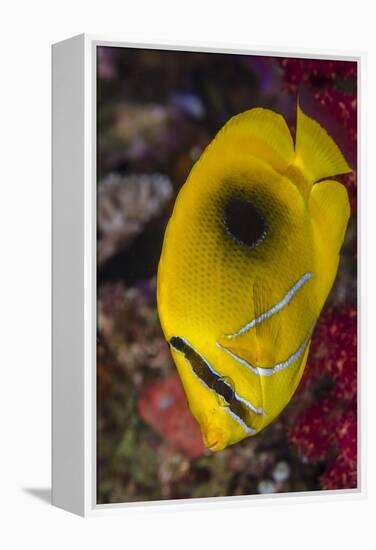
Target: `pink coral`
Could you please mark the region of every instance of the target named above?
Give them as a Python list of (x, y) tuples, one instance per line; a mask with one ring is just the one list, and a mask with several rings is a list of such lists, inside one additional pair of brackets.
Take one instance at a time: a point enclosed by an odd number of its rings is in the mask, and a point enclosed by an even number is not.
[(183, 452), (191, 458), (196, 458), (202, 455), (205, 451), (198, 426), (191, 414), (188, 408), (183, 389), (179, 377), (174, 374), (168, 377), (163, 381), (147, 385), (142, 391), (139, 399), (138, 406), (140, 414), (144, 421), (151, 426), (175, 449)]

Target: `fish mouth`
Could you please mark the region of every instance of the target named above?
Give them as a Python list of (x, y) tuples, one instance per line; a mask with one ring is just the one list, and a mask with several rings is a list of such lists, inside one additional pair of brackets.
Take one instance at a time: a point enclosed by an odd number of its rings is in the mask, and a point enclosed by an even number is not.
[(223, 450), (224, 446), (223, 444), (222, 444), (218, 441), (215, 442), (211, 444), (211, 445), (207, 447), (209, 451), (213, 452), (217, 452)]
[[(257, 431), (251, 426), (250, 417), (253, 413), (259, 415), (265, 413), (261, 407), (256, 407), (250, 402), (238, 395), (232, 387), (208, 362), (186, 339), (178, 336), (173, 336), (169, 342), (171, 347), (175, 350), (183, 354), (196, 378), (209, 390), (224, 400), (224, 404), (223, 408), (233, 419), (239, 423), (248, 435), (254, 435)], [(214, 443), (209, 443), (210, 446), (219, 451), (220, 442), (215, 439)]]
[(225, 446), (221, 445), (220, 438), (218, 434), (212, 432), (212, 433), (202, 430), (201, 431), (202, 438), (205, 446), (209, 451), (214, 452), (220, 450)]

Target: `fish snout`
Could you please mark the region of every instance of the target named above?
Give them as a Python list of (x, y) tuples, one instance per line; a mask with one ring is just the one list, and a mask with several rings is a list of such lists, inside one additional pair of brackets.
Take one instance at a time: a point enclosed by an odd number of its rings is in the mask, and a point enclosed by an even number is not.
[(201, 427), (201, 433), (204, 445), (208, 449), (213, 452), (217, 452), (222, 450), (228, 446), (229, 440), (229, 434), (227, 434), (225, 430), (217, 425), (211, 424), (202, 424)]

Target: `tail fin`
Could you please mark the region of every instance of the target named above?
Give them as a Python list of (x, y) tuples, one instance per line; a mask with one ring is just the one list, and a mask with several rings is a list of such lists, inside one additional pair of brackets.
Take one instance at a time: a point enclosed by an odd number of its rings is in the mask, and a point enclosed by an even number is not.
[(340, 150), (334, 141), (320, 124), (303, 113), (298, 103), (297, 110), (297, 126), (294, 164), (299, 168), (304, 175), (306, 179), (311, 185), (319, 180), (341, 174), (348, 173), (352, 171)]

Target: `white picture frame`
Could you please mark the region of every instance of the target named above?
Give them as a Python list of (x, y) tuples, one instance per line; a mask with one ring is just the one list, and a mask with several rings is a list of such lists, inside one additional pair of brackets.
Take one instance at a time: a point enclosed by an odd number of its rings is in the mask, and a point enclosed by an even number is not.
[[(205, 507), (214, 502), (235, 505), (266, 505), (271, 498), (281, 503), (289, 501), (361, 498), (365, 493), (365, 462), (363, 425), (365, 412), (364, 396), (365, 376), (361, 367), (364, 344), (363, 335), (358, 324), (358, 478), (358, 488), (312, 493), (297, 493), (169, 501), (97, 505), (96, 500), (96, 54), (97, 46), (134, 47), (196, 51), (317, 58), (356, 61), (358, 65), (358, 126), (359, 130), (358, 149), (358, 248), (360, 259), (363, 255), (361, 237), (364, 233), (363, 209), (365, 198), (365, 187), (363, 183), (363, 151), (361, 147), (364, 133), (364, 115), (362, 111), (365, 54), (345, 54), (341, 52), (295, 51), (242, 50), (210, 45), (160, 45), (132, 44), (85, 35), (79, 35), (52, 46), (52, 214), (53, 218), (52, 295), (53, 299), (52, 382), (52, 501), (54, 505), (83, 516), (113, 513), (120, 509), (129, 510), (146, 506)], [(363, 314), (365, 306), (364, 293), (364, 273), (361, 267), (358, 277), (358, 308)]]

